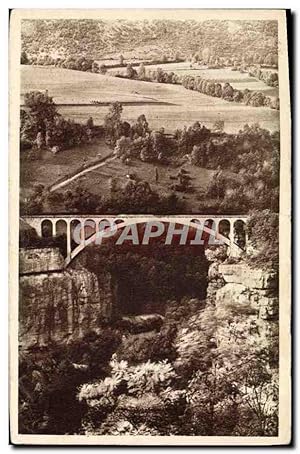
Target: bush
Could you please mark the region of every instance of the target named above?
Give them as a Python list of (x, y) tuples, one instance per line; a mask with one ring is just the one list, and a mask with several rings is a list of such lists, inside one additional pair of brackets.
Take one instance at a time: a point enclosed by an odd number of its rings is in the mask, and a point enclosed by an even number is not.
[(262, 211), (255, 211), (251, 212), (247, 225), (247, 231), (250, 243), (254, 250), (248, 256), (248, 263), (254, 265), (264, 267), (273, 267), (277, 268), (279, 263), (279, 215), (267, 209)]
[(118, 331), (111, 329), (104, 329), (99, 335), (92, 333), (88, 334), (80, 341), (73, 342), (65, 346), (58, 346), (54, 344), (45, 351), (39, 350), (25, 353), (21, 356), (19, 366), (19, 403), (20, 407), (19, 418), (20, 433), (69, 434), (78, 433), (81, 426), (81, 420), (87, 411), (86, 404), (77, 400), (78, 387), (88, 380), (104, 375), (109, 359), (120, 343), (120, 337)]

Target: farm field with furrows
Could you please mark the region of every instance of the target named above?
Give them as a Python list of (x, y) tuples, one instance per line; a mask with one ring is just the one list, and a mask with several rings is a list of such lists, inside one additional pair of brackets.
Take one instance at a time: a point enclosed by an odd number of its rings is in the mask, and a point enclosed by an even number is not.
[[(145, 114), (151, 128), (156, 129), (164, 127), (167, 132), (171, 132), (178, 128), (191, 125), (194, 121), (199, 121), (210, 128), (218, 118), (225, 121), (225, 132), (238, 132), (245, 124), (258, 123), (263, 127), (273, 131), (279, 129), (279, 112), (268, 108), (246, 106), (239, 103), (232, 103), (197, 92), (186, 90), (183, 86), (138, 81), (118, 78), (60, 68), (49, 67), (23, 66), (21, 73), (21, 95), (32, 90), (48, 90), (49, 95), (53, 97), (56, 104), (64, 104), (58, 108), (64, 116), (85, 123), (89, 115), (93, 117), (95, 124), (101, 124), (108, 110), (107, 105), (100, 106), (88, 105), (93, 99), (105, 103), (116, 101), (124, 102), (122, 118), (128, 121), (135, 121), (140, 114)], [(238, 73), (232, 73), (232, 78), (237, 77)], [(79, 104), (88, 104), (83, 106)], [(256, 79), (252, 79), (257, 83)]]

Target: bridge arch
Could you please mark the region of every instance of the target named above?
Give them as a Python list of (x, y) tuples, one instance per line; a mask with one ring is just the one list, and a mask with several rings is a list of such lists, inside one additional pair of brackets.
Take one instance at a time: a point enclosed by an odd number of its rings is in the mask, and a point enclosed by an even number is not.
[(241, 219), (236, 219), (233, 225), (234, 233), (234, 243), (238, 245), (241, 249), (245, 249), (247, 240), (246, 235), (247, 237), (246, 228), (246, 223)]
[(41, 236), (45, 238), (48, 238), (53, 236), (53, 221), (49, 219), (43, 219), (41, 223)]
[(66, 235), (67, 235), (68, 227), (68, 222), (63, 219), (58, 219), (60, 220), (55, 220), (53, 223), (53, 236)]
[[(218, 233), (218, 231), (208, 226), (205, 226), (205, 222), (195, 222), (195, 220), (184, 220), (176, 220), (176, 224), (189, 226), (195, 229), (199, 229), (208, 235), (212, 235), (216, 237), (217, 240), (221, 241), (225, 244), (231, 249), (235, 249), (236, 255), (238, 252), (237, 250), (228, 238)], [(86, 240), (78, 245), (71, 253), (70, 257), (66, 261), (66, 266), (81, 252), (89, 245), (96, 241), (97, 232), (96, 232)], [(148, 219), (146, 218), (138, 221), (131, 219), (126, 220), (122, 223), (116, 224), (116, 231), (122, 229), (127, 226), (139, 224), (143, 224), (154, 219), (152, 217)], [(160, 218), (159, 219), (161, 222), (170, 223), (170, 218)], [(215, 222), (213, 219), (213, 225)], [(212, 224), (209, 221), (208, 224)]]
[(86, 240), (91, 236), (95, 234), (97, 230), (97, 226), (98, 222), (91, 218), (87, 218), (89, 219), (84, 220), (82, 227), (84, 230), (84, 239)]
[[(242, 248), (239, 242), (235, 242), (234, 233), (234, 229), (238, 228), (242, 231), (246, 232), (245, 227), (247, 220), (246, 216), (206, 215), (181, 215), (165, 216), (143, 215), (121, 215), (117, 216), (109, 215), (104, 216), (98, 215), (49, 215), (47, 216), (26, 216), (22, 217), (23, 220), (36, 229), (37, 233), (42, 237), (42, 230), (43, 222), (50, 222), (52, 230), (52, 235), (56, 233), (58, 224), (61, 220), (65, 222), (67, 226), (67, 256), (65, 260), (66, 267), (83, 249), (94, 241), (98, 233), (113, 221), (115, 223), (117, 230), (133, 224), (142, 224), (150, 221), (160, 221), (167, 224), (174, 223), (180, 225), (185, 225), (196, 229), (200, 229), (209, 234), (214, 236), (228, 246), (229, 255), (238, 255), (244, 250), (248, 240), (245, 232), (245, 240)], [(79, 230), (79, 242), (74, 242), (74, 232), (77, 227)], [(90, 235), (85, 235), (85, 225), (89, 222), (90, 225), (89, 230)], [(227, 228), (224, 234), (224, 223)]]

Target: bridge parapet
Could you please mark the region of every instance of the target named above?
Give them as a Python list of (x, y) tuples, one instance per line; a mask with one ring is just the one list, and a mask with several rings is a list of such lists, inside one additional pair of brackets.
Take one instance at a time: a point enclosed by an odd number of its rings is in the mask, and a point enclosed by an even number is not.
[[(247, 223), (248, 217), (244, 215), (177, 215), (165, 216), (143, 215), (81, 215), (77, 214), (71, 215), (47, 215), (22, 216), (22, 220), (34, 228), (40, 237), (44, 237), (44, 227), (46, 224), (51, 232), (46, 236), (55, 236), (61, 233), (66, 233), (67, 250), (66, 267), (75, 256), (87, 246), (91, 241), (86, 239), (85, 232), (85, 227), (94, 222), (95, 234), (99, 232), (100, 223), (107, 222), (119, 224), (119, 229), (129, 225), (155, 221), (159, 221), (163, 223), (174, 223), (202, 229), (205, 225), (218, 234), (219, 238), (224, 240), (224, 242), (229, 248), (229, 255), (237, 255), (244, 250), (238, 243), (236, 239), (237, 226), (239, 222), (239, 230), (244, 230), (244, 249), (246, 249), (248, 240), (245, 228)], [(81, 236), (79, 245), (72, 250), (72, 241), (74, 229), (77, 225), (80, 225)]]

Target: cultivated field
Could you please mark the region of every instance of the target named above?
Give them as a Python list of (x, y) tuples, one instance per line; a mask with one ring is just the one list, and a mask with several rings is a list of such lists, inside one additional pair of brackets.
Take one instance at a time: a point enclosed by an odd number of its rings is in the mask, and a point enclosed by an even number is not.
[[(267, 95), (274, 96), (278, 96), (278, 88), (269, 87), (261, 81), (249, 76), (247, 73), (241, 73), (238, 71), (232, 71), (231, 68), (214, 69), (210, 69), (193, 64), (192, 65), (188, 62), (182, 62), (178, 63), (167, 63), (163, 64), (146, 66), (146, 72), (152, 70), (157, 69), (158, 67), (168, 72), (174, 72), (174, 73), (182, 76), (187, 75), (196, 76), (222, 83), (228, 82), (236, 89), (243, 90), (247, 88), (251, 90), (260, 91)], [(127, 68), (121, 67), (108, 70), (109, 73), (114, 73), (118, 72), (121, 74), (125, 74)], [(276, 70), (272, 70), (272, 72)]]
[[(21, 73), (21, 94), (33, 90), (47, 90), (57, 104), (66, 104), (60, 107), (61, 113), (67, 117), (84, 122), (92, 115), (96, 124), (101, 124), (108, 110), (108, 106), (96, 106), (92, 105), (80, 106), (80, 104), (88, 104), (93, 100), (98, 100), (106, 103), (116, 101), (134, 103), (134, 105), (124, 105), (123, 116), (124, 120), (133, 121), (143, 112), (146, 116), (152, 129), (156, 129), (164, 126), (167, 132), (190, 125), (195, 121), (199, 121), (209, 127), (213, 125), (217, 118), (225, 121), (225, 132), (236, 132), (246, 124), (257, 123), (270, 130), (279, 130), (279, 112), (263, 107), (249, 107), (242, 104), (232, 103), (196, 92), (190, 91), (181, 86), (154, 83), (123, 79), (96, 74), (51, 67), (23, 66)], [(237, 77), (239, 73), (231, 72), (232, 77)]]

